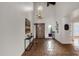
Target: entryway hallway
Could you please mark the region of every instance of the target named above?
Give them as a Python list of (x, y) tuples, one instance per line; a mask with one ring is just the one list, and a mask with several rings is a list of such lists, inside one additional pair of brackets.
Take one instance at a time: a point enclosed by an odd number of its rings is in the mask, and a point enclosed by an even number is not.
[[(74, 44), (70, 45), (72, 44), (62, 44), (57, 41), (54, 39), (34, 39), (32, 43), (33, 43), (33, 45), (30, 50), (25, 51), (23, 55), (24, 56), (75, 56), (79, 55), (79, 47), (78, 49), (79, 46), (75, 46)], [(28, 47), (29, 49), (29, 46)]]

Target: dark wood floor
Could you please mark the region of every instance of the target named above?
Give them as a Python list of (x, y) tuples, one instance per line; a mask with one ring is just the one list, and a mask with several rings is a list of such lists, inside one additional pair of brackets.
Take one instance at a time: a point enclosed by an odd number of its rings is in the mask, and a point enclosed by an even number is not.
[[(68, 44), (64, 44), (64, 45), (59, 43), (59, 42), (53, 39), (34, 39), (33, 43), (32, 41), (33, 45), (32, 47), (29, 51), (25, 51), (23, 54), (23, 56), (78, 56), (79, 54), (79, 46), (76, 46)], [(29, 48), (29, 47), (28, 46), (28, 48)]]

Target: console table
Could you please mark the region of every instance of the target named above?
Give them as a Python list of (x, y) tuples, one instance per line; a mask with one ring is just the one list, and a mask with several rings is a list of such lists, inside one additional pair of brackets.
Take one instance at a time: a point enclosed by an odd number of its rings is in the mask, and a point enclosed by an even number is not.
[[(29, 40), (29, 45), (32, 41), (30, 40), (34, 37), (32, 36), (29, 37), (24, 39), (24, 48), (26, 51), (26, 40)], [(30, 49), (32, 46), (31, 44), (31, 46)], [(29, 48), (28, 50), (30, 50)]]

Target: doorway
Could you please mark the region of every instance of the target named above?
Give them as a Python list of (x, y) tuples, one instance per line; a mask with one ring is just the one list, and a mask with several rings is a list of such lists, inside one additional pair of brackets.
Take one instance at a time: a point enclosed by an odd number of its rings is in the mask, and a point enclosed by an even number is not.
[(72, 26), (73, 32), (72, 30), (73, 41), (75, 46), (79, 46), (79, 22), (73, 22), (72, 24), (73, 28)]
[(45, 23), (35, 23), (36, 29), (36, 38), (40, 39), (38, 38), (42, 39), (45, 38)]
[(73, 36), (75, 37), (79, 37), (79, 22), (75, 22), (74, 24), (73, 22)]

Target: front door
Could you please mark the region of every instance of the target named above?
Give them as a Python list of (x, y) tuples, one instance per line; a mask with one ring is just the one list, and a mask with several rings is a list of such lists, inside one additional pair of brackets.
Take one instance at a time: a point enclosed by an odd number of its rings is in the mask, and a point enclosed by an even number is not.
[(36, 38), (45, 38), (45, 23), (37, 23), (35, 24), (36, 26)]

